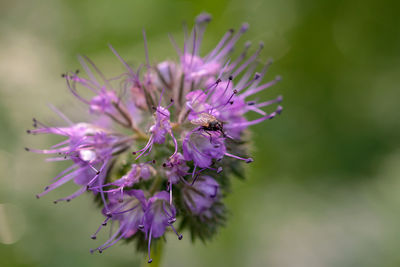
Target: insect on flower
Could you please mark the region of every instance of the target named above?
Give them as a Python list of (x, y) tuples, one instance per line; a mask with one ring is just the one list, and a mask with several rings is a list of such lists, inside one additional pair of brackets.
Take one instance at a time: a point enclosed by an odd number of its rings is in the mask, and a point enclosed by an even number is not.
[[(191, 120), (191, 123), (198, 126), (201, 126), (200, 129), (205, 131), (207, 134), (209, 130), (210, 131), (220, 132), (224, 138), (225, 134), (223, 128), (223, 122), (218, 121), (218, 119), (214, 116), (208, 113), (200, 113), (196, 119)], [(209, 134), (210, 136), (211, 138), (211, 134)]]

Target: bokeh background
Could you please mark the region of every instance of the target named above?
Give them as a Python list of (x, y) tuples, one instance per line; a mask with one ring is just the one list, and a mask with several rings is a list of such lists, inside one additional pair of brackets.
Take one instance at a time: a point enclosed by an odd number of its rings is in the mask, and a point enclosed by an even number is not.
[(54, 141), (51, 137), (26, 135), (25, 130), (31, 127), (32, 116), (51, 122), (55, 117), (48, 107), (49, 102), (58, 106), (74, 119), (80, 117), (60, 75), (64, 71), (79, 68), (77, 53), (91, 57), (105, 73), (117, 73), (122, 67), (107, 47), (109, 42), (129, 61), (135, 64), (144, 61), (142, 27), (147, 31), (151, 62), (176, 57), (167, 36), (168, 31), (182, 41), (182, 22), (187, 21), (191, 26), (195, 16), (205, 10), (214, 18), (207, 30), (203, 49), (211, 48), (228, 28), (237, 27), (244, 21), (251, 23), (251, 29), (242, 40), (265, 41), (262, 59), (275, 58), (269, 77), (281, 74), (283, 81), (260, 97), (265, 99), (280, 94), (284, 95), (284, 113), (277, 119), (253, 127), (253, 157), (257, 160), (247, 168), (247, 182), (236, 180), (227, 203), (230, 210), (229, 223), (211, 243), (191, 245), (188, 237), (180, 241), (170, 235), (163, 258), (163, 266), (308, 266), (400, 266), (400, 111), (399, 107), (400, 69), (400, 22), (398, 1), (242, 0), (205, 0), (196, 2), (180, 0), (113, 1), (97, 0), (64, 0), (12, 1), (0, 0), (0, 266), (140, 266), (144, 255), (136, 253), (132, 245), (118, 244), (101, 255), (88, 252), (100, 242), (89, 238), (103, 218), (86, 194), (70, 203), (51, 204), (53, 200), (72, 192), (68, 185), (38, 200), (34, 197), (63, 166), (44, 162), (44, 158), (24, 151), (24, 146), (47, 147)]

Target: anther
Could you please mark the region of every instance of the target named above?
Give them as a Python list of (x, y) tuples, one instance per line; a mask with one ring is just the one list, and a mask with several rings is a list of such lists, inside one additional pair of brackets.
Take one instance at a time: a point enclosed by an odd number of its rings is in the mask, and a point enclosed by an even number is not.
[(259, 44), (259, 47), (262, 48), (264, 47), (264, 42), (261, 41)]
[(44, 189), (44, 191), (48, 190), (49, 188), (49, 186), (46, 186)]
[(102, 225), (105, 226), (107, 225), (107, 222), (103, 222)]
[(178, 237), (179, 240), (182, 240), (183, 236), (181, 233)]
[(256, 71), (254, 78), (256, 80), (260, 78), (261, 76), (261, 74), (257, 72)]
[(175, 101), (171, 98), (170, 101), (172, 103)]
[(156, 162), (156, 160), (152, 160), (152, 163), (155, 164)]
[(256, 104), (256, 101), (251, 101), (247, 102), (247, 105), (251, 106)]
[(68, 198), (68, 199), (65, 200), (68, 202), (70, 202), (72, 200)]
[(67, 77), (66, 76), (66, 74), (62, 73), (61, 76), (63, 78)]
[(152, 263), (152, 259), (150, 259), (149, 258), (148, 263)]
[(103, 252), (100, 248), (99, 250), (98, 250), (100, 254)]
[(228, 30), (231, 34), (235, 32), (236, 31), (232, 28)]
[(59, 203), (55, 200), (55, 201), (52, 202), (55, 204)]
[(79, 74), (80, 70), (78, 69), (74, 72), (77, 74)]
[(29, 134), (31, 133), (31, 130), (26, 130), (26, 133)]
[(218, 84), (222, 81), (221, 80), (219, 77), (216, 81), (216, 84)]
[(199, 15), (196, 19), (196, 23), (210, 22), (211, 21), (211, 17), (210, 15), (206, 13), (203, 13)]
[(249, 24), (247, 23), (243, 23), (241, 28), (240, 31), (242, 33), (246, 32), (248, 30), (249, 26)]
[(30, 151), (30, 149), (26, 147), (24, 148), (26, 151)]
[(39, 199), (41, 197), (38, 195), (36, 195), (36, 198)]
[(93, 236), (92, 234), (91, 239), (95, 240), (97, 238), (94, 234)]
[(221, 173), (223, 169), (222, 167), (218, 167), (217, 172), (217, 174)]
[(247, 158), (245, 162), (247, 163), (250, 163), (254, 161), (252, 158), (248, 158), (248, 160)]
[(173, 224), (176, 220), (176, 218), (171, 218), (168, 220), (168, 224)]
[(136, 155), (137, 152), (133, 151), (132, 154), (135, 155)]
[(165, 168), (167, 165), (168, 164), (164, 163), (161, 165)]
[(279, 76), (276, 76), (275, 80), (277, 81), (281, 81), (282, 79), (282, 77), (278, 75)]
[(233, 80), (233, 76), (231, 74), (228, 78), (229, 80)]
[(138, 229), (143, 230), (144, 229), (144, 225), (140, 224), (139, 226), (138, 224)]

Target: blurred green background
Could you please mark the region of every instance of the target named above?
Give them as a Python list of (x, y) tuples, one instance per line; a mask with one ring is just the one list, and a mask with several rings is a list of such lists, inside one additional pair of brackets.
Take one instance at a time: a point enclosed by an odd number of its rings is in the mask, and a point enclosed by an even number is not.
[(182, 22), (187, 21), (191, 26), (195, 16), (205, 10), (214, 18), (207, 30), (203, 48), (210, 49), (225, 31), (246, 21), (250, 23), (250, 30), (242, 40), (265, 41), (262, 59), (275, 58), (269, 77), (279, 74), (284, 78), (281, 83), (261, 96), (264, 100), (279, 94), (284, 94), (284, 113), (277, 119), (253, 127), (255, 162), (247, 169), (248, 179), (244, 182), (236, 180), (227, 204), (231, 212), (228, 224), (211, 243), (191, 245), (188, 237), (179, 242), (172, 236), (168, 237), (162, 266), (308, 266), (400, 266), (400, 110), (398, 106), (400, 82), (400, 8), (397, 1), (243, 0), (224, 0), (216, 1), (150, 0), (142, 1), (68, 0), (9, 1), (1, 0), (0, 8), (0, 266), (139, 266), (145, 255), (137, 254), (131, 245), (119, 244), (103, 253), (91, 255), (88, 250), (98, 245), (100, 240), (94, 241), (89, 238), (103, 218), (87, 194), (69, 203), (52, 204), (52, 200), (70, 193), (72, 187), (67, 186), (38, 200), (34, 197), (63, 166), (44, 162), (44, 158), (24, 151), (25, 146), (45, 148), (54, 142), (50, 137), (32, 137), (25, 134), (33, 116), (51, 122), (55, 117), (46, 105), (51, 102), (76, 120), (81, 116), (70, 107), (73, 103), (59, 74), (78, 68), (77, 54), (89, 55), (105, 73), (116, 73), (123, 69), (106, 45), (110, 43), (131, 63), (141, 63), (144, 59), (141, 29), (147, 30), (151, 62), (176, 57), (167, 36), (168, 31), (182, 41)]

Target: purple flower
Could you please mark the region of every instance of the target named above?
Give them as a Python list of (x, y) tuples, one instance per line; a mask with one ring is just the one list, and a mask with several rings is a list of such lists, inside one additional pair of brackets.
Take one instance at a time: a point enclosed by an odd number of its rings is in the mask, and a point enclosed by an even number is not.
[(168, 226), (174, 231), (180, 240), (182, 239), (182, 235), (177, 232), (172, 224), (176, 221), (176, 210), (172, 205), (168, 204), (169, 199), (169, 195), (166, 191), (162, 191), (152, 196), (148, 201), (148, 205), (145, 214), (145, 222), (144, 229), (146, 233), (146, 238), (148, 241), (148, 254), (149, 258), (148, 262), (151, 263), (152, 261), (150, 254), (150, 247), (152, 238), (158, 238), (162, 236)]
[[(209, 239), (223, 223), (225, 216), (223, 197), (229, 193), (228, 186), (231, 174), (240, 172), (235, 161), (225, 159), (229, 157), (249, 163), (254, 160), (247, 155), (247, 149), (243, 137), (249, 126), (274, 118), (283, 111), (280, 105), (271, 110), (263, 110), (282, 101), (282, 96), (263, 102), (256, 101), (256, 94), (276, 84), (281, 77), (262, 82), (272, 61), (267, 62), (259, 73), (255, 72), (258, 66), (259, 55), (263, 47), (262, 43), (248, 56), (252, 43), (246, 42), (239, 57), (231, 59), (231, 53), (241, 37), (248, 29), (248, 24), (243, 24), (239, 31), (229, 30), (210, 52), (203, 54), (200, 49), (206, 26), (211, 19), (210, 15), (202, 14), (197, 17), (193, 31), (185, 33), (183, 48), (179, 48), (171, 35), (171, 40), (179, 56), (179, 62), (169, 60), (150, 65), (147, 40), (144, 32), (146, 62), (135, 70), (110, 46), (111, 50), (126, 70), (116, 77), (106, 77), (88, 57), (80, 57), (80, 62), (87, 76), (83, 77), (77, 72), (68, 72), (62, 75), (70, 91), (78, 100), (86, 105), (90, 122), (74, 123), (58, 110), (52, 109), (69, 125), (61, 127), (47, 126), (34, 119), (34, 129), (27, 132), (33, 134), (50, 134), (64, 137), (63, 141), (47, 149), (26, 149), (33, 152), (52, 156), (47, 161), (69, 161), (71, 165), (54, 178), (38, 198), (70, 181), (78, 185), (79, 189), (71, 195), (54, 201), (70, 200), (89, 190), (101, 207), (105, 219), (91, 238), (96, 239), (97, 233), (111, 221), (116, 226), (106, 242), (92, 251), (102, 252), (122, 239), (137, 241), (139, 248), (147, 248), (150, 263), (151, 242), (164, 236), (167, 231), (172, 231), (181, 239), (173, 223), (178, 220), (180, 230), (189, 229), (193, 238)], [(250, 111), (258, 116), (250, 121), (245, 117)]]
[[(55, 203), (64, 200), (69, 201), (83, 193), (89, 186), (99, 184), (105, 179), (104, 175), (110, 162), (113, 153), (117, 153), (123, 150), (130, 145), (130, 140), (125, 137), (121, 137), (107, 132), (108, 131), (91, 124), (83, 123), (73, 124), (69, 127), (48, 127), (34, 119), (34, 126), (39, 128), (28, 131), (32, 134), (55, 134), (67, 137), (67, 139), (55, 145), (50, 149), (43, 150), (35, 149), (26, 149), (33, 152), (56, 155), (46, 160), (51, 161), (62, 161), (71, 160), (73, 164), (54, 178), (53, 183), (45, 187), (45, 191), (37, 195), (37, 199), (71, 180), (82, 187), (70, 196), (56, 200)], [(96, 190), (95, 193), (99, 192), (103, 195), (102, 190)]]
[[(176, 138), (174, 136), (170, 122), (170, 113), (167, 108), (161, 107), (159, 103), (159, 106), (155, 110), (154, 116), (155, 118), (155, 124), (150, 127), (149, 131), (151, 135), (145, 147), (140, 150), (134, 153), (141, 152), (136, 159), (140, 158), (145, 152), (149, 153), (152, 149), (154, 143), (161, 144), (165, 143), (166, 135), (168, 134), (171, 136), (175, 146), (175, 150), (172, 156), (177, 153), (178, 146)], [(173, 102), (171, 100), (171, 105)], [(161, 102), (161, 97), (160, 100)]]
[(196, 182), (193, 186), (188, 186), (184, 187), (183, 192), (183, 197), (185, 204), (188, 208), (190, 212), (196, 215), (199, 215), (207, 211), (213, 204), (213, 203), (219, 199), (219, 185), (214, 179), (209, 176), (200, 176)]
[(117, 186), (117, 188), (108, 189), (103, 192), (110, 193), (114, 193), (120, 192), (120, 201), (123, 201), (124, 195), (124, 189), (131, 187), (136, 183), (140, 182), (142, 180), (148, 180), (156, 174), (156, 170), (148, 163), (141, 163), (137, 164), (132, 164), (131, 169), (128, 173), (115, 181), (110, 183), (97, 186), (92, 186), (87, 189), (93, 190), (110, 186)]
[(222, 159), (224, 155), (226, 150), (223, 138), (220, 137), (218, 133), (211, 132), (209, 137), (205, 133), (198, 131), (190, 131), (186, 136), (183, 142), (182, 148), (185, 160), (194, 162), (195, 166), (202, 168), (207, 168), (211, 166), (213, 159), (218, 160)]
[(166, 177), (167, 177), (170, 184), (175, 184), (179, 182), (184, 176), (188, 175), (188, 172), (189, 168), (187, 165), (183, 155), (180, 153), (176, 153), (176, 154), (169, 158), (169, 160), (163, 166), (167, 168), (166, 173)]
[(119, 223), (118, 230), (114, 232), (105, 243), (90, 252), (98, 251), (101, 252), (108, 248), (123, 238), (128, 238), (134, 235), (138, 231), (144, 229), (145, 215), (147, 204), (143, 191), (139, 190), (128, 190), (124, 192), (122, 201), (116, 193), (108, 193), (108, 209), (103, 209), (103, 213), (106, 217), (106, 218), (97, 230), (91, 237), (92, 239), (96, 239), (96, 236), (101, 229), (107, 224), (109, 220), (112, 220)]

